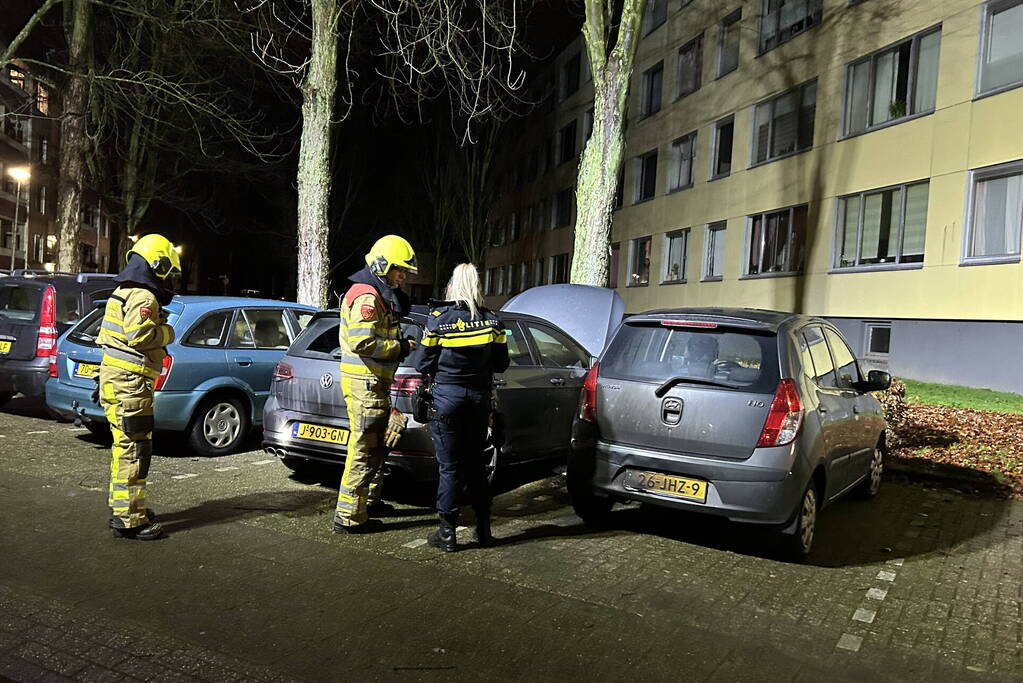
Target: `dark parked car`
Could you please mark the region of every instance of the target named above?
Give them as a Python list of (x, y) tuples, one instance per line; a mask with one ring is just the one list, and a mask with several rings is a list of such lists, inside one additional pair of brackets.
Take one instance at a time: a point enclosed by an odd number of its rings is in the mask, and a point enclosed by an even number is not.
[[(594, 356), (603, 346), (603, 336), (590, 333), (588, 343), (596, 345), (593, 352), (550, 321), (520, 312), (502, 311), (511, 363), (507, 371), (495, 376), (495, 391), (503, 434), (499, 449), (489, 448), (490, 469), (533, 462), (563, 463), (569, 448), (570, 432), (584, 376)], [(338, 311), (319, 313), (278, 364), (264, 414), (264, 450), (281, 458), (291, 469), (299, 470), (316, 461), (338, 463), (344, 460), (348, 435), (348, 417), (339, 383)], [(390, 471), (404, 474), (419, 482), (437, 480), (437, 469), (432, 440), (427, 425), (415, 421), (411, 414), (411, 395), (423, 379), (414, 368), (414, 356), (399, 366), (392, 389), (393, 405), (408, 415), (408, 427), (386, 463)], [(590, 320), (612, 296), (619, 304), (615, 309), (620, 317), (620, 298), (612, 291), (592, 288), (589, 307), (576, 298), (580, 293), (557, 286), (542, 289), (563, 302), (561, 320)], [(402, 325), (402, 336), (421, 337), (428, 309), (416, 306)], [(527, 300), (518, 310), (529, 308)]]
[(14, 270), (10, 276), (0, 278), (0, 407), (18, 392), (30, 397), (42, 397), (49, 372), (50, 356), (56, 353), (56, 339), (94, 307), (95, 302), (108, 298), (116, 287), (110, 274), (56, 274), (45, 272)]
[(810, 552), (818, 510), (854, 488), (869, 498), (877, 494), (881, 482), (886, 426), (879, 402), (868, 392), (887, 389), (891, 378), (876, 369), (864, 377), (850, 348), (837, 329), (825, 320), (787, 313), (747, 309), (675, 309), (640, 314), (626, 320), (587, 376), (573, 433), (573, 447), (568, 466), (569, 490), (577, 513), (587, 522), (602, 523), (616, 500), (632, 499), (656, 505), (724, 516), (732, 520), (772, 526), (784, 531), (782, 538), (799, 557)]

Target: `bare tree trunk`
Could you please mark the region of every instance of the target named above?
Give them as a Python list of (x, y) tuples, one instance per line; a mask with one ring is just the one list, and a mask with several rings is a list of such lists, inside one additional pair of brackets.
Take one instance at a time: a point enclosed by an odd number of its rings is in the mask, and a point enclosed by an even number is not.
[[(576, 189), (576, 220), (571, 283), (607, 286), (610, 255), (610, 233), (614, 203), (625, 146), (624, 137), (624, 122), (640, 27), (647, 0), (625, 0), (616, 41), (611, 40), (607, 27), (610, 22), (605, 13), (606, 4), (601, 0), (586, 0), (583, 33), (592, 70), (594, 94), (593, 131), (584, 148), (579, 165)], [(609, 51), (609, 42), (615, 46)]]
[(88, 143), (86, 113), (89, 85), (83, 73), (85, 64), (86, 44), (89, 28), (89, 0), (73, 0), (73, 19), (72, 36), (69, 47), (71, 75), (63, 101), (61, 120), (60, 170), (57, 201), (58, 247), (57, 270), (78, 273), (81, 268), (79, 244), (80, 238), (80, 205), (85, 173), (85, 154)]
[(310, 60), (301, 86), (303, 122), (297, 175), (298, 191), (298, 302), (325, 308), (328, 303), (329, 254), (328, 250), (329, 224), (328, 214), (331, 183), (330, 162), (332, 116), (337, 80), (336, 70), (339, 8), (336, 0), (312, 0), (312, 40)]

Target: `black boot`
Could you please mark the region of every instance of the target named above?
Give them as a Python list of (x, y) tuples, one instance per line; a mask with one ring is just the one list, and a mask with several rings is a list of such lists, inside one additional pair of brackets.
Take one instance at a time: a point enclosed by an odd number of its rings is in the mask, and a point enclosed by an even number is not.
[(446, 523), (442, 522), (439, 528), (428, 535), (427, 541), (430, 546), (437, 548), (445, 552), (453, 552), (457, 550), (457, 541), (455, 527)]
[(495, 545), (495, 540), (492, 534), (489, 514), (483, 515), (477, 513), (475, 529), (476, 541), (477, 545), (481, 547), (489, 547)]
[(343, 525), (335, 518), (333, 525), (333, 533), (341, 535), (344, 534), (361, 534), (377, 532), (383, 530), (384, 524), (380, 520), (374, 519), (369, 519), (365, 523), (354, 525)]
[(162, 525), (158, 523), (150, 523), (138, 527), (128, 528), (113, 528), (114, 537), (144, 541), (155, 540), (162, 537), (164, 533)]

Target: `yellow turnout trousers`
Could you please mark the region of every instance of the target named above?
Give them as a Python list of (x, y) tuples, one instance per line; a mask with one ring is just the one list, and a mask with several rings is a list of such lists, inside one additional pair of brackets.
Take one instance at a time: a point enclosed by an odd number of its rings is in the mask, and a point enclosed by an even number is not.
[(112, 526), (119, 528), (134, 528), (150, 523), (146, 513), (145, 494), (146, 479), (150, 465), (152, 452), (153, 408), (153, 383), (151, 379), (105, 362), (100, 366), (100, 402), (110, 426), (113, 438), (108, 504), (112, 511)]
[(368, 503), (379, 500), (383, 466), (387, 451), (384, 445), (384, 437), (389, 417), (389, 384), (370, 377), (358, 378), (342, 375), (341, 382), (342, 391), (346, 402), (350, 428), (346, 459), (340, 486), (336, 510), (336, 522), (346, 526), (362, 524), (369, 520)]

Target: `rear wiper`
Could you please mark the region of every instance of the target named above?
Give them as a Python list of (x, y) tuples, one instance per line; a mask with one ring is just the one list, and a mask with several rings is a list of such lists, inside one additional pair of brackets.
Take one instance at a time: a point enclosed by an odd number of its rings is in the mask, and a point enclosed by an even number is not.
[(656, 388), (654, 392), (656, 397), (660, 398), (672, 387), (676, 384), (684, 382), (689, 383), (729, 388), (733, 388), (733, 385), (715, 380), (688, 376), (679, 375), (671, 377)]

